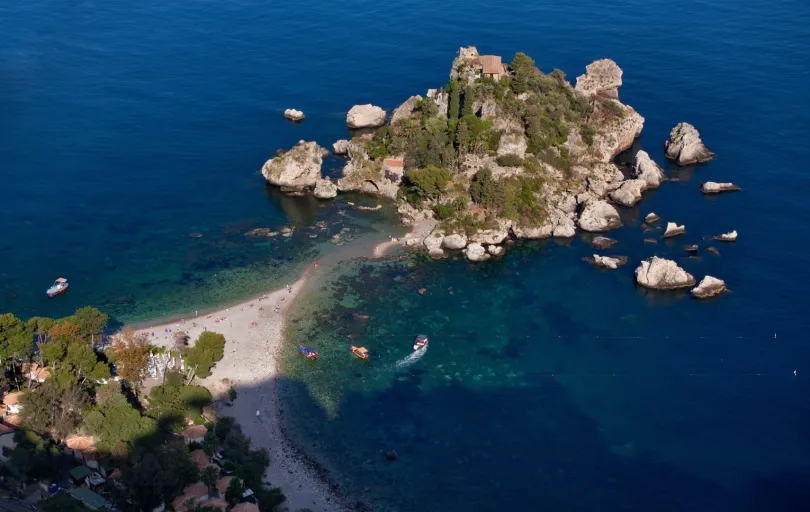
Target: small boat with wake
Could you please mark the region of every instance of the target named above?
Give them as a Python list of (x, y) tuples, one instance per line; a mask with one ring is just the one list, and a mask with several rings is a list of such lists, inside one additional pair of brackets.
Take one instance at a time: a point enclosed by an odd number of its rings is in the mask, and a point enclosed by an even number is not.
[(298, 345), (299, 351), (309, 360), (313, 361), (319, 358), (319, 354), (316, 349), (311, 347), (307, 347), (303, 345)]
[(69, 285), (67, 279), (62, 277), (58, 277), (55, 281), (52, 286), (47, 289), (46, 293), (49, 297), (53, 297), (62, 293), (67, 290)]
[(368, 350), (364, 347), (351, 346), (350, 349), (353, 354), (357, 357), (362, 360), (366, 360), (370, 357), (369, 356)]
[(426, 335), (420, 334), (416, 339), (413, 346), (413, 350), (415, 351), (419, 350), (423, 350), (427, 348), (428, 342), (428, 338)]

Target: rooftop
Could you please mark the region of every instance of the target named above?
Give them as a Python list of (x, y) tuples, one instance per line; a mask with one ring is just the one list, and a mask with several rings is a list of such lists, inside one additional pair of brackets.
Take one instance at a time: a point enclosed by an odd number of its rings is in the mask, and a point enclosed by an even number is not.
[(227, 489), (234, 477), (232, 476), (226, 476), (218, 480), (216, 487), (220, 494), (224, 494), (227, 490)]
[(82, 486), (71, 490), (70, 494), (75, 498), (82, 502), (92, 510), (97, 510), (105, 506), (106, 500), (100, 495), (90, 490), (89, 488)]
[(204, 425), (192, 425), (183, 430), (181, 434), (184, 438), (189, 439), (195, 439), (204, 437), (207, 434), (208, 430)]
[(19, 391), (17, 392), (6, 393), (3, 397), (3, 402), (6, 406), (10, 406), (19, 404), (20, 399), (24, 393)]
[(259, 509), (257, 505), (252, 503), (241, 503), (234, 506), (231, 510), (231, 512), (259, 512)]
[(477, 59), (482, 67), (482, 73), (487, 74), (503, 74), (505, 71), (501, 56), (493, 55), (482, 55)]
[(206, 453), (202, 449), (198, 449), (191, 452), (190, 456), (192, 461), (196, 463), (201, 472), (203, 470), (210, 464), (210, 459)]

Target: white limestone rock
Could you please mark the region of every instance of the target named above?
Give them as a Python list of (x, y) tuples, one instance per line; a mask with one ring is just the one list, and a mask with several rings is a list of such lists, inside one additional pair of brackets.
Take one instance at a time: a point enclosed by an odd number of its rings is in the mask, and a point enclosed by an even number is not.
[(735, 229), (733, 231), (720, 235), (714, 237), (714, 239), (718, 241), (729, 242), (735, 242), (737, 238), (738, 235)]
[(713, 297), (727, 290), (726, 285), (724, 281), (707, 275), (700, 282), (696, 287), (691, 290), (691, 293), (694, 297), (702, 299)]
[(722, 183), (714, 182), (709, 181), (701, 185), (701, 192), (705, 194), (720, 194), (718, 193), (737, 191), (741, 190), (740, 187), (729, 182)]
[(655, 163), (649, 156), (648, 153), (642, 150), (636, 154), (633, 172), (633, 176), (638, 179), (644, 180), (647, 184), (647, 188), (656, 188), (660, 186), (661, 182), (665, 181), (666, 177), (662, 168)]
[(675, 161), (681, 165), (687, 165), (706, 162), (710, 161), (715, 155), (703, 143), (696, 128), (690, 124), (682, 122), (675, 126), (671, 131), (669, 138), (665, 143), (666, 157), (671, 160)]
[(441, 249), (444, 237), (444, 234), (439, 230), (433, 232), (425, 238), (423, 243), (429, 251), (435, 249)]
[(405, 119), (412, 117), (414, 114), (416, 106), (423, 98), (419, 95), (416, 95), (409, 98), (392, 112), (391, 119), (391, 124), (392, 126), (400, 122)]
[(486, 250), (482, 244), (478, 243), (470, 243), (464, 250), (464, 254), (469, 261), (477, 262), (484, 261), (490, 258), (491, 256)]
[(668, 222), (664, 234), (664, 238), (668, 238), (681, 235), (685, 233), (685, 225), (680, 225), (680, 226), (673, 222)]
[(628, 259), (626, 256), (600, 256), (594, 253), (593, 257), (585, 258), (586, 261), (599, 268), (604, 268), (610, 270), (615, 270), (626, 263)]
[(440, 248), (431, 248), (433, 249), (429, 249), (428, 254), (432, 259), (441, 259), (445, 257), (445, 255), (444, 251)]
[(501, 156), (513, 154), (521, 158), (525, 158), (525, 155), (527, 147), (527, 142), (523, 133), (510, 132), (502, 135), (500, 139), (496, 155)]
[(610, 59), (599, 59), (586, 66), (586, 73), (577, 77), (575, 89), (579, 92), (587, 96), (597, 95), (603, 97), (618, 100), (618, 89), (622, 84), (622, 78), (623, 72), (616, 62)]
[(350, 145), (350, 141), (345, 139), (341, 139), (332, 144), (334, 155), (346, 155), (349, 153)]
[(641, 199), (643, 191), (648, 187), (646, 180), (636, 179), (624, 181), (620, 187), (610, 193), (610, 198), (615, 202), (624, 206), (630, 207), (636, 204)]
[(353, 129), (364, 128), (372, 128), (379, 127), (385, 124), (386, 116), (386, 111), (379, 107), (369, 104), (363, 105), (356, 105), (351, 108), (347, 115), (346, 123), (348, 127)]
[(321, 199), (329, 199), (333, 198), (337, 196), (337, 186), (327, 177), (327, 178), (317, 180), (314, 187), (313, 194), (316, 198)]
[(499, 257), (504, 255), (505, 253), (505, 248), (501, 246), (495, 245), (488, 245), (487, 247), (487, 251), (491, 256), (495, 257)]
[(467, 246), (467, 237), (465, 234), (456, 233), (445, 236), (442, 242), (442, 246), (446, 249), (451, 250), (460, 250)]
[(591, 241), (591, 245), (595, 248), (602, 250), (608, 249), (617, 243), (617, 240), (602, 236), (597, 236)]
[(291, 121), (295, 121), (296, 122), (301, 121), (306, 117), (302, 111), (295, 109), (286, 109), (283, 114), (285, 118)]
[(689, 287), (695, 285), (695, 280), (693, 276), (681, 268), (673, 261), (655, 256), (651, 258), (643, 261), (635, 271), (636, 280), (639, 285), (649, 288), (658, 289), (675, 289)]
[(503, 221), (499, 221), (498, 227), (491, 229), (480, 230), (469, 237), (469, 242), (490, 245), (496, 245), (502, 243), (509, 235), (510, 223)]
[(645, 216), (645, 222), (648, 224), (653, 224), (657, 222), (661, 218), (657, 215), (653, 211)]
[(512, 233), (516, 238), (525, 239), (539, 239), (551, 237), (554, 229), (553, 223), (544, 223), (539, 226), (519, 226), (518, 224), (514, 224), (511, 228)]
[(605, 232), (622, 226), (622, 222), (615, 207), (604, 201), (599, 200), (587, 202), (581, 211), (578, 222), (580, 228), (589, 232)]
[(262, 168), (261, 173), (269, 183), (281, 187), (283, 192), (292, 193), (299, 193), (308, 188), (312, 188), (321, 177), (322, 156), (321, 147), (315, 142), (300, 141), (297, 145), (285, 153), (267, 161)]

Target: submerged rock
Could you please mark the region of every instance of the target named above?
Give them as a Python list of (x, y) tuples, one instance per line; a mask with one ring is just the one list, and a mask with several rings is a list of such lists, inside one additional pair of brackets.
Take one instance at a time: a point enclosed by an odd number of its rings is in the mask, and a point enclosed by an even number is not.
[(347, 115), (346, 123), (348, 127), (353, 129), (364, 128), (373, 128), (381, 126), (385, 123), (386, 115), (386, 111), (379, 107), (369, 104), (363, 105), (356, 105), (351, 108)]
[(661, 258), (655, 256), (642, 262), (635, 272), (637, 283), (642, 286), (655, 289), (674, 289), (692, 286), (695, 284), (695, 278), (677, 265), (674, 261)]
[(469, 261), (478, 262), (487, 260), (491, 257), (486, 250), (482, 244), (478, 243), (471, 243), (464, 249), (464, 253), (466, 257)]
[(691, 293), (694, 297), (703, 299), (715, 296), (727, 290), (725, 282), (719, 279), (706, 275), (701, 281), (698, 286), (692, 289)]
[(614, 270), (621, 266), (623, 266), (628, 260), (626, 256), (600, 256), (594, 253), (593, 257), (583, 258), (596, 267)]
[(580, 228), (589, 232), (605, 232), (622, 226), (622, 222), (615, 207), (604, 201), (599, 200), (595, 201), (590, 201), (586, 203), (580, 214), (578, 222)]
[(737, 234), (736, 230), (732, 231), (724, 234), (713, 237), (714, 239), (718, 241), (729, 242), (735, 242), (737, 238)]
[(729, 182), (724, 183), (710, 182), (705, 183), (701, 185), (701, 192), (705, 194), (716, 194), (724, 192), (729, 192), (742, 190), (740, 187)]
[(680, 235), (685, 233), (685, 225), (678, 226), (675, 222), (668, 222), (664, 234), (664, 238), (668, 238)]
[(691, 254), (695, 254), (698, 252), (699, 248), (699, 246), (695, 244), (691, 245), (687, 245), (685, 248), (685, 250)]
[(676, 161), (679, 165), (688, 165), (698, 163), (706, 162), (712, 159), (715, 155), (705, 147), (701, 139), (697, 130), (690, 124), (682, 122), (675, 126), (671, 131), (669, 138), (665, 144), (666, 155), (668, 159)]
[(710, 247), (706, 250), (709, 252), (716, 255), (716, 256), (720, 256), (720, 253), (718, 249), (714, 247)]
[(327, 177), (327, 178), (317, 180), (314, 187), (313, 194), (316, 198), (321, 199), (329, 199), (333, 198), (337, 196), (337, 186)]
[(636, 154), (633, 172), (633, 176), (646, 182), (648, 188), (656, 188), (660, 186), (661, 182), (665, 181), (666, 179), (663, 169), (654, 162), (645, 151), (640, 151)]
[(608, 249), (618, 242), (614, 239), (609, 238), (601, 236), (597, 236), (592, 240), (591, 245), (596, 248), (602, 250)]
[(337, 141), (332, 145), (333, 149), (333, 153), (336, 155), (344, 155), (348, 154), (350, 146), (350, 142), (346, 139), (342, 139)]
[(294, 109), (286, 109), (283, 114), (286, 119), (293, 121), (301, 121), (306, 117), (302, 111)]
[(314, 187), (317, 181), (321, 176), (321, 167), (322, 163), (321, 148), (317, 143), (300, 141), (297, 145), (282, 155), (268, 160), (261, 169), (262, 174), (269, 183), (281, 187), (284, 193), (299, 193), (306, 189)]
[(643, 240), (644, 245), (645, 244), (656, 244), (659, 242), (655, 239), (647, 238)]
[(656, 214), (652, 212), (645, 216), (645, 222), (648, 224), (653, 224), (657, 222), (661, 218)]

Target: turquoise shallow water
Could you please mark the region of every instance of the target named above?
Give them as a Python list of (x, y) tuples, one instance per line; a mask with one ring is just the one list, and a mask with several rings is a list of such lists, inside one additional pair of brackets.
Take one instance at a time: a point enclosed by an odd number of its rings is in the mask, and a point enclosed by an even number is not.
[[(595, 58), (613, 57), (625, 71), (621, 97), (647, 118), (639, 146), (663, 165), (662, 145), (671, 126), (684, 119), (696, 125), (717, 159), (696, 169), (666, 169), (680, 181), (667, 183), (626, 215), (614, 252), (630, 257), (628, 267), (613, 273), (595, 271), (580, 260), (591, 252), (583, 241), (516, 246), (503, 261), (476, 267), (460, 261), (342, 265), (333, 283), (304, 302), (291, 332), (300, 341), (317, 343), (325, 357), (312, 367), (289, 354), (284, 417), (302, 447), (323, 461), (353, 500), (370, 502), (380, 510), (793, 510), (804, 508), (810, 462), (806, 308), (808, 195), (806, 132), (810, 117), (804, 85), (810, 81), (810, 5), (796, 0), (769, 2), (516, 2), (319, 2), (84, 2), (65, 5), (39, 1), (0, 4), (0, 233), (0, 312), (63, 315), (80, 305), (95, 304), (124, 322), (182, 313), (235, 301), (279, 284), (334, 246), (308, 237), (307, 228), (318, 220), (381, 238), (391, 227), (389, 214), (339, 216), (337, 207), (280, 196), (265, 188), (258, 171), (265, 158), (303, 138), (326, 145), (346, 135), (342, 117), (352, 104), (372, 102), (391, 109), (408, 96), (445, 83), (452, 55), (460, 45), (475, 44), (486, 53), (533, 55), (541, 69), (562, 68), (572, 80)], [(632, 271), (641, 257), (670, 254), (699, 277), (708, 272), (727, 281), (733, 293), (704, 304), (678, 294), (643, 293), (632, 284)], [(688, 227), (684, 240), (645, 246), (638, 220), (651, 210)], [(738, 230), (741, 240), (699, 260), (684, 260), (681, 246), (730, 229)], [(406, 369), (391, 369), (421, 330), (434, 340), (424, 358)], [(270, 242), (242, 237), (247, 228), (297, 225), (295, 237)], [(712, 199), (701, 198), (696, 187), (708, 180), (737, 182), (744, 192)], [(42, 292), (60, 274), (74, 283), (66, 296), (47, 302)], [(346, 345), (366, 343), (375, 357), (365, 366), (350, 358)], [(280, 119), (286, 107), (301, 108), (309, 117), (299, 126)], [(387, 465), (380, 452), (394, 447), (401, 457)], [(329, 160), (325, 171), (334, 176), (341, 162)]]

